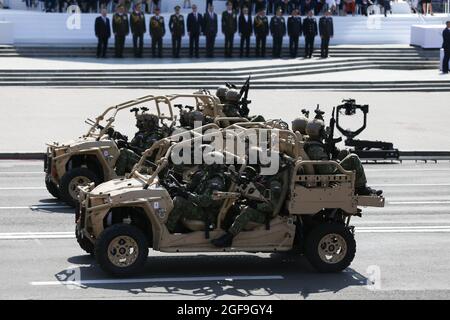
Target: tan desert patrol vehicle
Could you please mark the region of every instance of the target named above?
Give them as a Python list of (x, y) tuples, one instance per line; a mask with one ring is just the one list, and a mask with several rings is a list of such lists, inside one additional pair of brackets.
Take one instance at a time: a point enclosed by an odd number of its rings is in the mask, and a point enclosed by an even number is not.
[[(227, 192), (216, 192), (213, 196), (224, 201), (213, 228), (205, 228), (205, 222), (183, 219), (182, 224), (190, 231), (182, 233), (170, 233), (165, 224), (174, 206), (173, 201), (159, 174), (170, 165), (171, 153), (175, 147), (205, 137), (201, 136), (171, 145), (160, 159), (156, 170), (146, 171), (144, 159), (162, 148), (156, 144), (146, 151), (128, 179), (115, 179), (96, 186), (92, 184), (80, 187), (79, 207), (76, 216), (76, 230), (78, 243), (86, 251), (94, 255), (101, 268), (106, 272), (118, 276), (127, 276), (141, 271), (147, 259), (149, 248), (157, 251), (177, 253), (182, 252), (287, 252), (296, 249), (305, 254), (310, 263), (320, 272), (338, 272), (349, 266), (355, 256), (356, 246), (350, 221), (353, 215), (361, 216), (361, 206), (384, 207), (384, 198), (380, 196), (355, 196), (355, 173), (343, 169), (336, 161), (310, 161), (303, 149), (303, 140), (301, 136), (288, 130), (269, 129), (279, 135), (279, 153), (289, 161), (289, 169), (283, 171), (281, 197), (274, 210), (270, 221), (266, 224), (247, 223), (245, 230), (234, 237), (231, 247), (217, 248), (211, 244), (211, 239), (216, 239), (225, 233), (224, 222), (233, 204), (243, 198), (270, 200), (270, 192), (262, 194), (250, 182), (245, 186), (235, 182), (231, 183)], [(257, 124), (234, 124), (235, 130), (219, 130), (225, 135), (245, 136), (249, 129), (245, 128)], [(331, 175), (316, 175), (313, 167), (326, 164), (335, 166), (338, 173)], [(231, 155), (240, 161), (234, 172), (244, 173), (247, 167), (245, 157), (224, 149), (223, 154)]]
[(61, 199), (73, 206), (77, 203), (78, 186), (92, 182), (96, 185), (100, 183), (117, 177), (114, 168), (119, 155), (119, 149), (115, 140), (114, 124), (119, 113), (128, 110), (142, 106), (158, 116), (164, 127), (169, 130), (169, 126), (165, 124), (165, 120), (172, 122), (171, 126), (177, 121), (173, 113), (173, 106), (181, 101), (190, 103), (198, 110), (204, 110), (205, 114), (212, 116), (220, 115), (219, 100), (214, 96), (204, 92), (191, 94), (178, 94), (159, 96), (149, 95), (114, 106), (108, 108), (94, 120), (87, 119), (86, 123), (91, 126), (86, 134), (74, 140), (64, 143), (56, 143), (47, 144), (47, 150), (44, 163), (45, 177), (45, 183), (48, 190), (54, 197)]

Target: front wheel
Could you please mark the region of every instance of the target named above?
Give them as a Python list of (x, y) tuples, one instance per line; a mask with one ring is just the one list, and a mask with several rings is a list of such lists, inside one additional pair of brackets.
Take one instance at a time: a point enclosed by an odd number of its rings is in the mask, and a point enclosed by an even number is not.
[(46, 174), (45, 179), (45, 184), (48, 191), (52, 196), (58, 199), (60, 198), (60, 195), (58, 187), (51, 179), (50, 175), (48, 174)]
[(140, 229), (132, 225), (126, 224), (117, 224), (105, 229), (98, 238), (95, 244), (95, 257), (102, 270), (114, 276), (130, 276), (140, 272), (144, 266), (148, 256), (148, 243), (146, 237)]
[(356, 252), (356, 243), (353, 234), (348, 228), (341, 224), (331, 223), (327, 223), (325, 224), (321, 224), (312, 229), (306, 239), (305, 253), (308, 260), (317, 271), (327, 273), (340, 272), (349, 266), (353, 260)]
[(84, 251), (92, 256), (94, 255), (94, 244), (88, 239), (82, 235), (80, 228), (78, 223), (77, 222), (75, 230), (75, 234), (77, 242), (82, 250), (84, 250)]
[(78, 190), (78, 186), (83, 186), (93, 182), (97, 185), (100, 183), (100, 179), (98, 177), (94, 172), (87, 168), (82, 167), (78, 167), (70, 170), (63, 175), (60, 182), (59, 192), (63, 200), (70, 206), (74, 207), (78, 201), (78, 196), (79, 192)]

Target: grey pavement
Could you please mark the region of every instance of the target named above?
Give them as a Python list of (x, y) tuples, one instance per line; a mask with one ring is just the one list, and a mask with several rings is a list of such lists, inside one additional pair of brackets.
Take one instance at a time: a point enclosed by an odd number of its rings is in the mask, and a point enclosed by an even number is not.
[[(116, 279), (109, 278), (99, 270), (92, 258), (79, 249), (73, 236), (74, 218), (72, 210), (54, 200), (43, 187), (42, 161), (0, 161), (0, 250), (3, 258), (0, 262), (0, 299), (118, 299), (122, 298), (141, 299), (374, 299), (448, 299), (450, 295), (450, 280), (448, 276), (450, 261), (448, 250), (450, 243), (450, 164), (446, 162), (434, 164), (421, 164), (411, 163), (365, 166), (370, 185), (385, 189), (386, 208), (371, 208), (363, 211), (363, 217), (351, 219), (356, 227), (357, 253), (353, 264), (341, 274), (316, 274), (303, 257), (283, 254), (171, 254), (150, 252), (144, 274), (121, 283)], [(78, 274), (85, 283), (81, 286), (62, 285), (60, 281), (75, 279)]]
[[(252, 101), (250, 108), (252, 114), (262, 114), (267, 118), (283, 119), (289, 122), (300, 114), (302, 108), (314, 109), (318, 103), (325, 111), (327, 120), (333, 107), (340, 103), (343, 98), (355, 98), (358, 103), (370, 105), (367, 129), (357, 138), (391, 141), (401, 150), (450, 150), (450, 127), (448, 123), (450, 116), (448, 105), (450, 92), (325, 92), (293, 90), (250, 90), (249, 97)], [(134, 89), (66, 89), (18, 87), (0, 87), (2, 117), (0, 117), (0, 123), (2, 142), (0, 146), (0, 152), (44, 152), (46, 143), (55, 141), (64, 142), (80, 136), (86, 132), (88, 128), (84, 121), (88, 117), (94, 118), (108, 107), (130, 99), (150, 94), (190, 93), (194, 90), (156, 90)], [(134, 128), (134, 119), (130, 113), (125, 112), (116, 121), (116, 129), (132, 136)], [(357, 127), (362, 117), (355, 116), (343, 122), (344, 127)]]

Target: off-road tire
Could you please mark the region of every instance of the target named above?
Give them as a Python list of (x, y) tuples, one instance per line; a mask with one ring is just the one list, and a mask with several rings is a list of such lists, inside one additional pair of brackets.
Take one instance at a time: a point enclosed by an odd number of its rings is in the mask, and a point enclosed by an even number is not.
[(52, 196), (58, 199), (60, 198), (60, 195), (58, 187), (55, 183), (51, 180), (50, 175), (46, 174), (45, 179), (45, 184), (48, 191)]
[[(148, 242), (143, 232), (138, 228), (132, 225), (126, 224), (116, 224), (105, 229), (98, 238), (95, 244), (95, 255), (97, 263), (99, 264), (102, 270), (111, 275), (121, 277), (131, 276), (139, 273), (143, 268), (146, 262), (148, 255)], [(132, 238), (137, 246), (138, 253), (132, 264), (125, 266), (117, 266), (111, 261), (109, 252), (108, 251), (110, 244), (123, 236), (124, 237)]]
[[(332, 273), (339, 272), (347, 268), (353, 260), (356, 252), (356, 243), (353, 235), (349, 229), (342, 224), (332, 223), (324, 223), (313, 228), (306, 238), (305, 249), (305, 254), (308, 260), (317, 271), (324, 273)], [(328, 262), (321, 258), (320, 254), (321, 250), (319, 245), (327, 235), (331, 235), (333, 234), (339, 236), (341, 241), (345, 242), (346, 251), (339, 260), (334, 263)]]
[(81, 234), (79, 231), (79, 226), (77, 223), (75, 229), (75, 234), (77, 242), (82, 250), (84, 250), (84, 251), (92, 256), (94, 255), (94, 244), (86, 238), (81, 236)]
[(78, 177), (84, 177), (95, 183), (96, 186), (101, 182), (97, 175), (92, 171), (87, 168), (81, 167), (77, 167), (79, 168), (74, 168), (67, 172), (63, 175), (60, 181), (59, 192), (61, 196), (62, 200), (64, 200), (69, 206), (75, 207), (77, 200), (72, 197), (69, 191), (69, 186), (72, 180)]

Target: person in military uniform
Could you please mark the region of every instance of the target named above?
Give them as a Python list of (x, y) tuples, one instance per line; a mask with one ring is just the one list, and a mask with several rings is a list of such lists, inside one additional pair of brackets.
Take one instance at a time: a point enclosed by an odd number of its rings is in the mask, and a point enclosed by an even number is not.
[(230, 89), (226, 92), (225, 96), (225, 100), (223, 108), (223, 111), (226, 117), (241, 117), (240, 109), (239, 106), (239, 102), (241, 97), (240, 92), (236, 89)]
[(175, 13), (176, 14), (171, 15), (169, 23), (169, 29), (171, 33), (172, 37), (172, 56), (175, 58), (179, 58), (182, 37), (185, 35), (185, 26), (184, 19), (183, 15), (180, 14), (180, 6), (178, 5), (174, 7)]
[(124, 12), (124, 5), (119, 5), (116, 12), (113, 17), (112, 27), (115, 38), (115, 58), (123, 58), (123, 54), (125, 41), (126, 36), (129, 34), (129, 27), (128, 16)]
[(187, 29), (189, 37), (189, 55), (191, 59), (195, 55), (196, 58), (199, 58), (199, 37), (202, 30), (203, 22), (203, 18), (201, 14), (197, 12), (197, 7), (194, 3), (192, 6), (192, 12), (188, 14), (187, 21)]
[(224, 104), (226, 101), (226, 93), (228, 92), (229, 88), (227, 86), (223, 85), (219, 87), (218, 87), (215, 94), (217, 98), (219, 98), (221, 104)]
[[(323, 141), (325, 137), (325, 126), (323, 120), (315, 119), (307, 123), (306, 130), (308, 137), (307, 141), (304, 146), (305, 151), (311, 160), (329, 160), (329, 156), (326, 151)], [(355, 171), (355, 193), (359, 195), (381, 195), (383, 190), (376, 190), (367, 186), (367, 181), (364, 169), (360, 160), (356, 154), (349, 154), (344, 157), (341, 156), (342, 160), (338, 161), (345, 170)], [(332, 165), (315, 165), (314, 168), (316, 174), (334, 174), (338, 173), (337, 169)]]
[(299, 10), (295, 8), (292, 12), (292, 14), (288, 19), (288, 23), (287, 21), (288, 26), (289, 44), (290, 57), (292, 58), (296, 58), (297, 57), (298, 49), (299, 37), (301, 36), (302, 32), (302, 21), (300, 16), (299, 15)]
[(283, 38), (286, 33), (286, 27), (285, 20), (281, 13), (283, 13), (281, 9), (277, 9), (276, 14), (276, 16), (272, 17), (271, 21), (270, 22), (270, 31), (272, 35), (273, 40), (272, 57), (275, 58), (281, 58), (282, 52), (282, 44)]
[(133, 36), (133, 42), (134, 56), (141, 58), (143, 53), (143, 45), (144, 35), (146, 32), (145, 14), (141, 10), (141, 3), (136, 3), (134, 10), (130, 15), (130, 22), (131, 32)]
[(298, 132), (303, 136), (307, 135), (306, 134), (306, 127), (309, 121), (309, 119), (305, 116), (303, 115), (295, 119), (291, 122), (291, 126), (293, 133)]
[[(155, 15), (150, 19), (150, 34), (152, 41), (152, 57), (156, 57), (156, 55), (160, 58), (162, 57), (163, 42), (163, 38), (165, 34), (165, 26), (164, 19), (160, 14), (160, 10), (157, 6), (154, 11), (155, 11)], [(156, 54), (156, 50), (156, 49), (158, 50)]]
[(163, 138), (163, 134), (158, 125), (158, 117), (153, 114), (144, 114), (136, 114), (136, 126), (138, 130), (134, 137), (128, 145), (122, 141), (118, 141), (118, 145), (120, 148), (120, 153), (115, 166), (115, 171), (118, 176), (122, 176), (131, 171), (133, 167), (140, 159), (142, 153), (153, 145), (157, 141)]
[(314, 14), (313, 10), (309, 10), (311, 11), (308, 11), (308, 16), (304, 19), (303, 24), (303, 33), (305, 37), (305, 53), (304, 57), (307, 58), (311, 58), (313, 53), (314, 47), (314, 41), (315, 37), (318, 33), (317, 23)]
[(174, 189), (168, 191), (175, 195), (173, 201), (174, 207), (167, 218), (166, 226), (171, 233), (176, 233), (179, 221), (183, 218), (191, 220), (199, 220), (204, 221), (207, 228), (216, 223), (218, 214), (223, 203), (223, 200), (214, 200), (212, 196), (215, 191), (227, 191), (227, 187), (228, 183), (227, 178), (224, 173), (225, 169), (223, 164), (225, 161), (223, 154), (219, 152), (212, 152), (207, 155), (217, 161), (213, 164), (203, 164), (186, 187), (174, 187)]
[(218, 19), (217, 15), (214, 11), (214, 7), (215, 6), (211, 5), (208, 7), (208, 11), (204, 14), (204, 25), (203, 32), (206, 38), (206, 56), (210, 58), (214, 58), (214, 48), (215, 40), (218, 30)]
[(227, 10), (222, 13), (222, 21), (221, 19), (222, 32), (225, 37), (225, 57), (232, 57), (233, 48), (234, 36), (237, 30), (237, 16), (233, 9), (233, 5), (232, 2), (227, 2)]
[(330, 38), (332, 38), (334, 34), (333, 29), (333, 20), (331, 16), (331, 11), (327, 10), (324, 16), (319, 19), (319, 32), (321, 39), (321, 57), (323, 58), (327, 58), (328, 56), (329, 44)]
[(263, 6), (258, 12), (254, 19), (254, 31), (256, 38), (256, 56), (259, 57), (265, 57), (266, 49), (266, 40), (267, 36), (269, 33), (269, 25), (267, 16), (265, 14), (265, 9)]
[(245, 7), (243, 7), (240, 14), (239, 19), (238, 27), (240, 38), (240, 57), (242, 58), (244, 55), (244, 45), (245, 47), (245, 56), (249, 58), (250, 50), (250, 39), (252, 32), (252, 20), (251, 15), (249, 11), (249, 8)]

